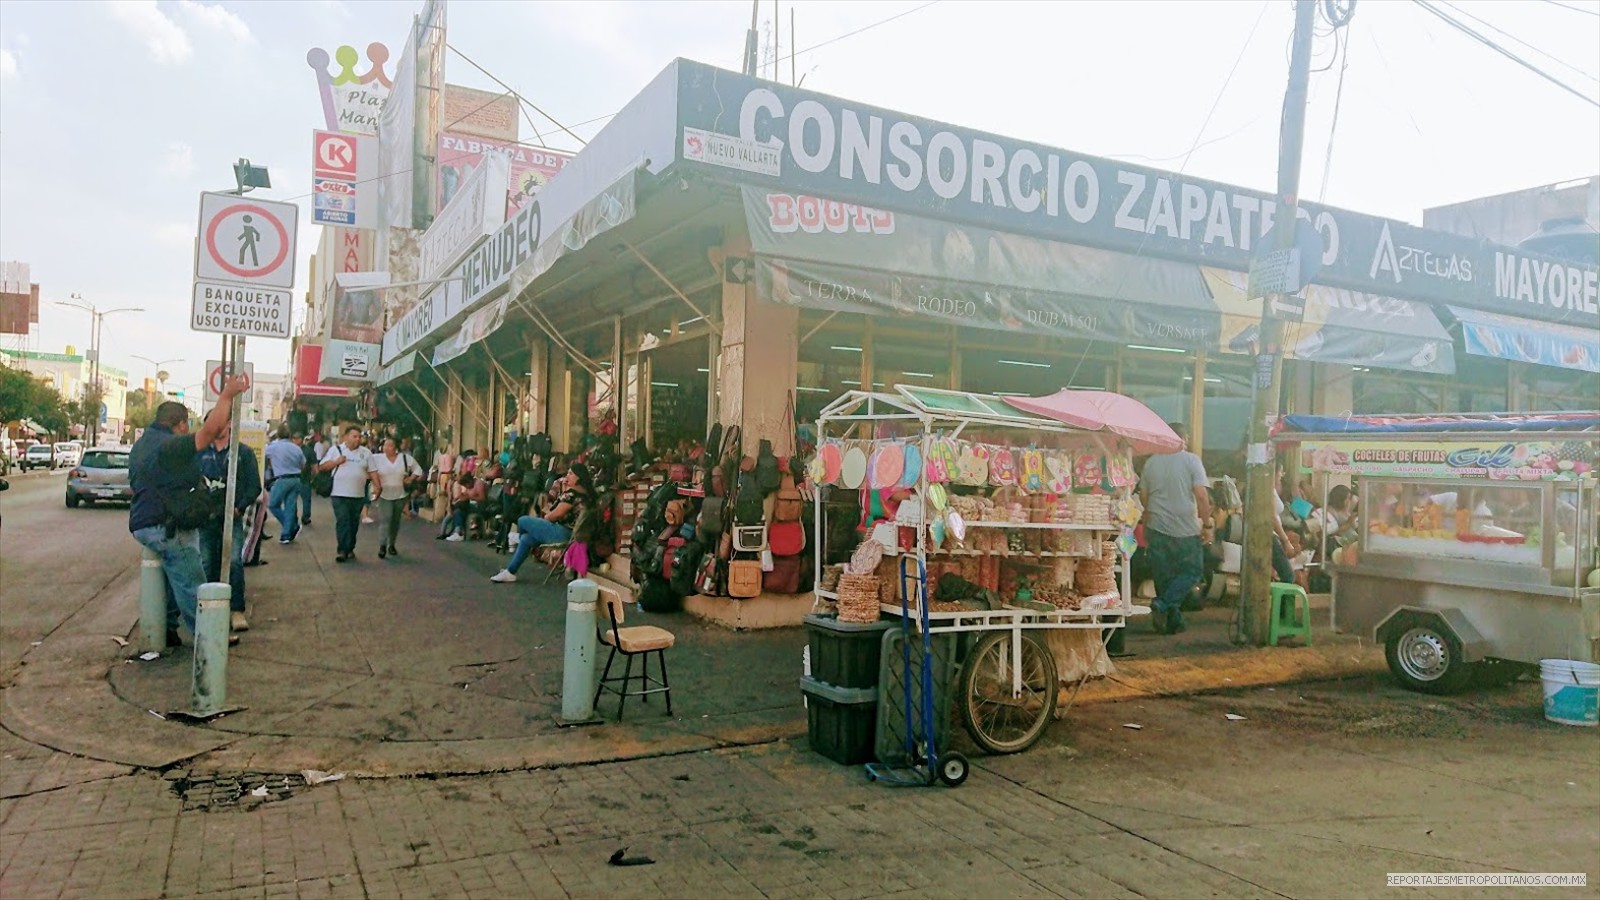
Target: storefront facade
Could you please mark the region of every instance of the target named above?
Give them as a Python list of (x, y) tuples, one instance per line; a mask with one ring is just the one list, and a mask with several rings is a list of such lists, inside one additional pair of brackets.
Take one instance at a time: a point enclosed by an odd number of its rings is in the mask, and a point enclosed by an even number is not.
[[(1043, 394), (1065, 387), (1113, 390), (1135, 397), (1170, 419), (1188, 422), (1211, 470), (1240, 475), (1257, 353), (1261, 300), (1251, 300), (1246, 274), (1273, 225), (1274, 200), (1267, 194), (988, 135), (678, 60), (650, 83), (531, 204), (482, 242), (385, 335), (379, 394), (415, 395), (461, 448), (494, 446), (510, 432), (548, 431), (559, 448), (575, 449), (590, 424), (614, 415), (625, 446), (640, 435), (658, 450), (703, 438), (712, 422), (742, 425), (747, 446), (767, 437), (781, 450), (830, 398), (852, 388), (902, 383), (981, 392)], [(1289, 311), (1284, 412), (1331, 413), (1600, 407), (1600, 292), (1596, 268), (1308, 203), (1298, 232), (1312, 285), (1301, 292), (1305, 308)]]

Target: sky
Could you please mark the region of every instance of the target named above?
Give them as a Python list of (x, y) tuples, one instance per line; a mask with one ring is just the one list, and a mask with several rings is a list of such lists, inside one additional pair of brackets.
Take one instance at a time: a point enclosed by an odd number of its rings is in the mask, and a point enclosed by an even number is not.
[[(45, 298), (31, 348), (51, 352), (88, 345), (90, 315), (51, 304), (77, 294), (102, 308), (143, 307), (105, 319), (104, 360), (140, 380), (156, 370), (133, 356), (169, 361), (170, 388), (199, 383), (204, 360), (217, 355), (221, 336), (189, 330), (189, 309), (199, 192), (232, 188), (231, 164), (240, 156), (269, 168), (275, 188), (254, 195), (302, 204), (297, 299), (304, 296), (317, 229), (309, 224), (310, 136), (322, 114), (306, 50), (383, 41), (396, 59), (420, 0), (7, 2), (0, 9), (0, 259), (28, 262)], [(983, 131), (1268, 191), (1273, 191), (1293, 10), (1288, 0), (1007, 2), (795, 0), (777, 7), (783, 53), (808, 89)], [(1417, 224), (1428, 207), (1597, 174), (1600, 169), (1600, 109), (1456, 31), (1411, 0), (1361, 0), (1347, 29), (1316, 41), (1302, 177), (1302, 197)], [(473, 62), (586, 139), (676, 56), (739, 69), (751, 3), (597, 0), (570, 3), (451, 0), (445, 73), (450, 83), (501, 91)], [(1438, 0), (1434, 4), (1590, 98), (1600, 97), (1600, 0)], [(251, 339), (246, 354), (264, 374), (288, 369), (289, 342)], [(522, 122), (523, 139), (573, 151), (580, 145), (545, 118)], [(758, 10), (769, 57), (774, 3), (762, 0)]]

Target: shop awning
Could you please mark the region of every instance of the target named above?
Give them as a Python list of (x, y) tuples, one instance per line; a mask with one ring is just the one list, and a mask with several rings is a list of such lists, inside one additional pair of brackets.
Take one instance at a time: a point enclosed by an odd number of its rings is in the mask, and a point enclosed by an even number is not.
[(1477, 355), (1565, 368), (1600, 374), (1600, 330), (1542, 322), (1450, 306), (1449, 310), (1461, 324), (1466, 352)]
[[(772, 302), (1062, 337), (1208, 351), (1254, 352), (1263, 301), (1247, 299), (1246, 274), (1076, 245), (746, 186), (742, 188), (747, 221), (757, 259), (757, 291)], [(1450, 335), (1425, 304), (1314, 285), (1305, 292), (1305, 320), (1289, 326), (1290, 357), (1443, 373), (1455, 371)]]
[[(1286, 358), (1447, 374), (1455, 373), (1454, 342), (1430, 306), (1409, 300), (1311, 284), (1300, 293), (1306, 307), (1303, 319), (1284, 325)], [(1258, 339), (1263, 300), (1248, 298), (1246, 273), (1200, 267), (1221, 316), (1220, 338), (1214, 349), (1234, 353), (1251, 353)]]
[(757, 265), (758, 292), (775, 302), (992, 329), (1080, 338), (1198, 348), (1214, 345), (1219, 315), (1197, 266), (1101, 250), (825, 200), (745, 187), (742, 192)]

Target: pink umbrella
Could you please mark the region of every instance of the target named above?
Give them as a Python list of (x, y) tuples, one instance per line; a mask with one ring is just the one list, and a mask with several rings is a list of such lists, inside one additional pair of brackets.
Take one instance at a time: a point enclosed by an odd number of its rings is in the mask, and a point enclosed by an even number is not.
[(1183, 442), (1159, 415), (1137, 400), (1115, 393), (1104, 391), (1063, 389), (1052, 395), (1034, 398), (1009, 396), (1002, 398), (1008, 404), (1020, 410), (1053, 419), (1072, 426), (1092, 431), (1106, 431), (1130, 440), (1135, 455), (1170, 453), (1183, 449)]

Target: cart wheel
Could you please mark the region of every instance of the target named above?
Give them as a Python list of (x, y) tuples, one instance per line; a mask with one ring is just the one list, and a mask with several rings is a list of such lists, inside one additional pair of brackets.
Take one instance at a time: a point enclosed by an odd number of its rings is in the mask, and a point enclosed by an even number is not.
[(939, 768), (939, 778), (946, 786), (955, 787), (960, 786), (967, 778), (969, 774), (969, 765), (967, 759), (961, 754), (952, 752), (941, 758)]
[[(1024, 750), (1036, 741), (1052, 718), (1057, 700), (1057, 675), (1053, 655), (1034, 638), (1026, 634), (1022, 637), (1020, 660), (1013, 660), (1011, 631), (987, 634), (978, 641), (964, 662), (960, 685), (966, 727), (973, 740), (986, 751), (995, 754), (1008, 754)], [(1013, 694), (1014, 672), (1021, 669), (1021, 691)]]
[(1473, 668), (1463, 660), (1460, 642), (1447, 630), (1425, 620), (1413, 624), (1408, 630), (1390, 637), (1386, 644), (1386, 657), (1391, 672), (1400, 684), (1410, 690), (1437, 695), (1457, 693), (1467, 687), (1472, 679)]

